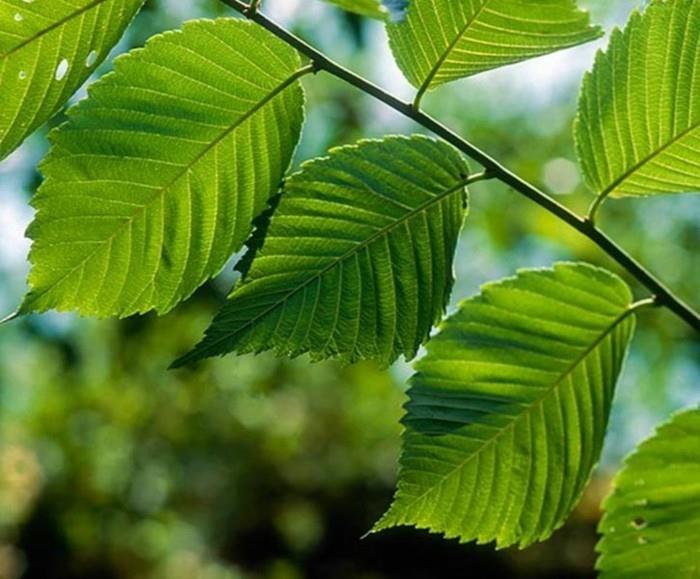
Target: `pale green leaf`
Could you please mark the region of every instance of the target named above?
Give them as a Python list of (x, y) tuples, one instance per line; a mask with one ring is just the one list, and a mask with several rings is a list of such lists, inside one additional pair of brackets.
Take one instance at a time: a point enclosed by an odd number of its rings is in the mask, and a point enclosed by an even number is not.
[(30, 0), (0, 0), (0, 94), (3, 102), (0, 108), (0, 159), (6, 157), (30, 134), (58, 111), (108, 54), (142, 4), (144, 0), (43, 0), (34, 2)]
[(642, 15), (635, 11), (624, 31), (615, 30), (606, 53), (598, 53), (594, 67), (584, 80), (575, 131), (578, 153), (589, 185), (601, 197), (635, 196), (696, 191), (700, 189), (700, 3), (695, 0), (653, 1)]
[(601, 555), (597, 566), (603, 579), (697, 579), (700, 575), (700, 407), (677, 415), (632, 454), (616, 478), (613, 492), (604, 504), (606, 513), (599, 527), (604, 536), (597, 547)]
[(500, 548), (514, 544), (524, 546), (548, 538), (565, 520), (582, 493), (600, 453), (614, 391), (635, 325), (630, 289), (617, 276), (584, 264), (559, 264), (550, 270), (525, 270), (513, 278), (483, 287), (481, 294), (462, 303), (457, 313), (442, 324), (440, 333), (427, 344), (427, 355), (417, 363), (409, 394), (398, 488), (392, 507), (376, 525), (375, 531), (399, 525), (411, 525), (465, 541), (496, 542)]
[(297, 53), (257, 25), (240, 20), (222, 19), (187, 23), (182, 31), (166, 33), (149, 41), (147, 46), (115, 61), (115, 71), (91, 87), (90, 96), (69, 112), (69, 121), (51, 136), (52, 149), (42, 168), (46, 179), (32, 203), (39, 212), (28, 233), (34, 241), (31, 253), (30, 291), (21, 311), (72, 310), (94, 316), (128, 315), (153, 309), (165, 313), (221, 269), (231, 255), (240, 249), (252, 230), (252, 219), (266, 207), (285, 173), (298, 140), (303, 119), (303, 94), (298, 82), (300, 62)]
[(296, 356), (309, 351), (314, 359), (338, 357), (348, 361), (373, 358), (387, 365), (402, 354), (411, 359), (445, 309), (453, 282), (452, 267), (455, 248), (465, 214), (467, 165), (458, 152), (445, 143), (417, 136), (411, 138), (395, 137), (332, 150), (329, 157), (307, 163), (300, 172), (289, 178), (262, 242), (254, 240), (255, 253), (242, 264), (243, 277), (197, 349), (177, 364), (235, 351), (241, 353), (271, 349), (282, 355)]
[(326, 0), (326, 2), (330, 3), (350, 12), (382, 20), (386, 19), (388, 12), (380, 0)]
[(578, 10), (573, 0), (411, 0), (405, 20), (387, 25), (392, 50), (400, 67), (410, 82), (422, 92), (448, 82), (587, 42), (601, 36), (600, 28), (590, 26), (588, 15)]

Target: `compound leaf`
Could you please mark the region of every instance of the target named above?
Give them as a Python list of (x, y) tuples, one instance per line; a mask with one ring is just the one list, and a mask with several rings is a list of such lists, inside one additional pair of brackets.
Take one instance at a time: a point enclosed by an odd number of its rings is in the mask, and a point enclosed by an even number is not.
[(448, 144), (417, 136), (410, 138), (396, 137), (335, 149), (328, 157), (310, 162), (288, 180), (265, 235), (253, 240), (255, 253), (244, 260), (242, 281), (235, 289), (196, 350), (175, 364), (179, 365), (202, 358), (232, 352), (245, 353), (271, 349), (282, 355), (296, 356), (309, 351), (314, 359), (337, 357), (347, 360), (374, 359), (388, 365), (401, 354), (411, 359), (443, 313), (453, 284), (452, 267), (455, 248), (465, 215), (467, 165), (459, 153)]
[(409, 524), (464, 541), (496, 542), (500, 548), (515, 544), (523, 546), (545, 539), (561, 526), (580, 497), (600, 453), (615, 387), (635, 325), (630, 289), (618, 277), (584, 264), (557, 264), (554, 269), (521, 271), (517, 277), (483, 287), (481, 294), (462, 303), (457, 313), (442, 324), (440, 333), (427, 344), (427, 355), (417, 363), (409, 392), (398, 489), (393, 504), (373, 530)]
[(392, 49), (397, 62), (409, 81), (423, 93), (442, 84), (593, 40), (603, 34), (599, 28), (590, 26), (588, 14), (578, 10), (573, 0), (411, 0), (405, 19), (388, 25), (388, 32)]
[(21, 144), (24, 139), (58, 111), (108, 54), (143, 3), (143, 0), (63, 0), (59, 1), (1, 0), (0, 5), (0, 93), (2, 100), (0, 111), (0, 160), (5, 157)]
[(597, 548), (601, 555), (597, 566), (603, 579), (657, 579), (661, 578), (696, 579), (700, 574), (700, 407), (679, 414), (660, 428), (655, 435), (641, 445), (628, 459), (615, 481), (614, 490), (604, 504), (605, 514), (598, 530), (604, 535)]
[(115, 61), (115, 71), (91, 87), (90, 96), (70, 111), (70, 120), (52, 135), (52, 150), (41, 168), (46, 178), (33, 202), (38, 214), (28, 233), (32, 240), (30, 290), (20, 311), (73, 310), (92, 316), (125, 316), (154, 309), (163, 314), (221, 269), (232, 254), (241, 248), (252, 229), (252, 219), (264, 209), (280, 184), (297, 144), (303, 120), (303, 94), (297, 79), (302, 73), (297, 53), (258, 26), (237, 19), (189, 22), (181, 31), (166, 33), (149, 41), (147, 46)]
[(578, 153), (589, 185), (601, 197), (639, 196), (696, 191), (700, 190), (700, 33), (700, 4), (695, 0), (654, 1), (641, 14), (635, 11), (624, 31), (615, 30), (606, 53), (599, 53), (592, 71), (586, 75), (582, 89), (575, 129)]

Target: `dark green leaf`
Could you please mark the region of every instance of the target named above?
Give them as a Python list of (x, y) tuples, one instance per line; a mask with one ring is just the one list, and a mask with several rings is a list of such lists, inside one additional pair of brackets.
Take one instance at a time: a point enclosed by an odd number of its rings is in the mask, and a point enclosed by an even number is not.
[(177, 364), (231, 352), (245, 353), (271, 349), (282, 355), (295, 356), (309, 351), (313, 358), (339, 357), (346, 360), (375, 359), (387, 365), (402, 354), (411, 359), (443, 312), (453, 284), (452, 265), (455, 248), (465, 214), (465, 189), (468, 167), (457, 151), (445, 143), (418, 136), (411, 138), (397, 137), (336, 149), (329, 157), (311, 162), (289, 179), (263, 242), (256, 252), (242, 282), (237, 286), (197, 349)]

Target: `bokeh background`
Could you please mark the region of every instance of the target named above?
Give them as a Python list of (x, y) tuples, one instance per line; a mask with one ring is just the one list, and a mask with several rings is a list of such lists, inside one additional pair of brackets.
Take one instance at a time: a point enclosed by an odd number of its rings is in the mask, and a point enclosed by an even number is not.
[[(550, 542), (522, 551), (463, 545), (410, 529), (361, 538), (390, 502), (396, 473), (405, 382), (411, 367), (402, 361), (386, 373), (368, 363), (352, 367), (264, 356), (217, 359), (190, 370), (166, 372), (167, 365), (196, 342), (235, 279), (229, 268), (175, 312), (161, 319), (151, 316), (121, 321), (98, 321), (54, 314), (26, 318), (0, 328), (0, 579), (302, 579), (593, 577), (595, 531), (601, 501), (624, 454), (676, 409), (700, 400), (700, 342), (680, 321), (664, 311), (644, 311), (617, 397), (603, 461), (579, 509)], [(577, 168), (570, 131), (580, 80), (603, 41), (454, 84), (426, 97), (425, 108), (579, 212), (584, 212), (591, 199)], [(625, 275), (591, 244), (524, 199), (496, 184), (481, 184), (474, 188), (471, 213), (459, 248), (454, 303), (474, 293), (481, 283), (511, 274), (519, 267), (546, 266), (557, 260), (586, 260)], [(700, 205), (696, 196), (610, 202), (604, 207), (602, 225), (695, 307), (700, 307)], [(413, 94), (393, 64), (381, 24), (348, 15), (317, 0), (266, 0), (265, 11), (337, 59), (406, 99)], [(296, 163), (357, 139), (420, 130), (388, 109), (338, 81), (323, 75), (305, 80), (310, 113)], [(12, 312), (25, 289), (28, 243), (23, 233), (33, 214), (28, 202), (41, 179), (35, 168), (47, 149), (45, 129), (0, 165), (0, 314)], [(214, 0), (149, 0), (115, 54), (143, 44), (147, 37), (193, 18), (231, 14)], [(608, 32), (643, 3), (639, 0), (581, 0)], [(640, 297), (645, 293), (629, 279)]]

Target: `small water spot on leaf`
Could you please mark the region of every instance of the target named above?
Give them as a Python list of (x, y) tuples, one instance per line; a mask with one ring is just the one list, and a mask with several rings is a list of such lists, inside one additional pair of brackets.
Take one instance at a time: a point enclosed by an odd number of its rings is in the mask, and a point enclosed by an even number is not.
[(55, 75), (56, 80), (60, 81), (65, 77), (68, 71), (69, 67), (69, 63), (67, 59), (62, 59), (57, 67)]
[(25, 19), (24, 18), (21, 13), (15, 13), (14, 18), (15, 21), (17, 22), (21, 22)]
[(643, 545), (644, 545), (648, 544), (648, 540), (644, 537), (643, 536), (639, 536), (637, 540), (638, 544)]
[(86, 66), (86, 67), (90, 68), (95, 65), (96, 61), (97, 63), (98, 54), (96, 50), (92, 50), (88, 55), (85, 62)]
[(641, 530), (647, 527), (648, 523), (646, 519), (642, 517), (635, 517), (631, 522), (632, 527), (636, 530)]

